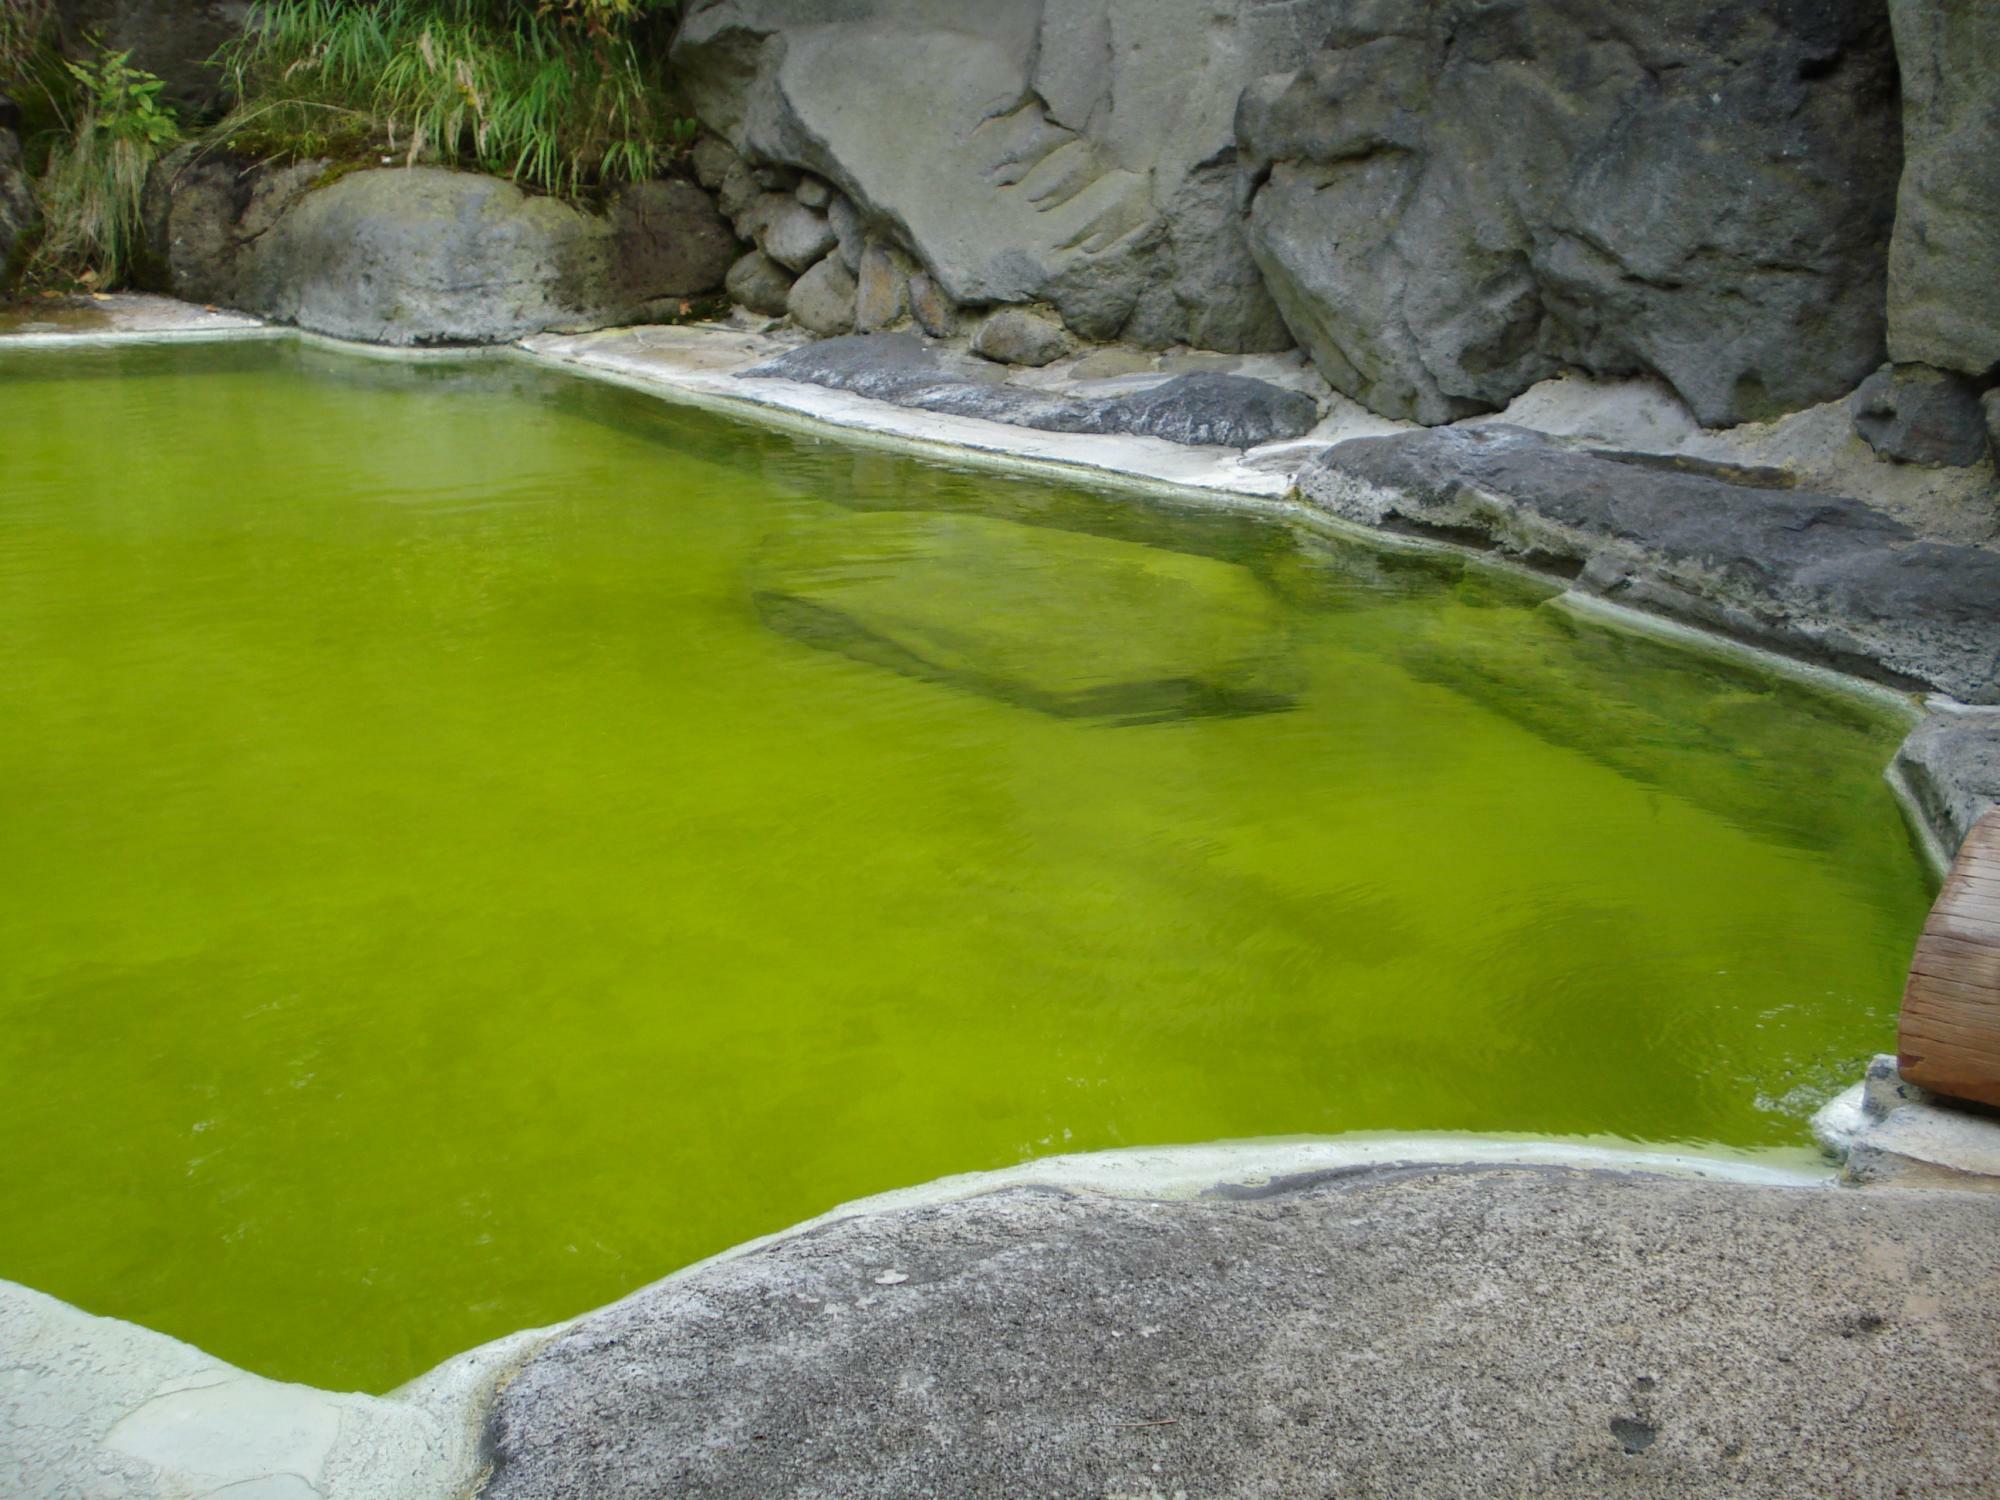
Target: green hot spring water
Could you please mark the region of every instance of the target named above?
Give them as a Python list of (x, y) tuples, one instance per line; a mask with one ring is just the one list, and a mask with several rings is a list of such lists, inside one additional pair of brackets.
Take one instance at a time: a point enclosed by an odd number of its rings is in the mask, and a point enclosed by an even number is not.
[(381, 1390), (478, 1341), (588, 1309), (704, 1255), (866, 1193), (1054, 1152), (1372, 1129), (1565, 1133), (1738, 1147), (1803, 1147), (1809, 1111), (1884, 1046), (1928, 887), (1881, 774), (1900, 726), (1859, 702), (1551, 608), (1552, 590), (1445, 557), (1376, 550), (1275, 520), (980, 474), (775, 433), (507, 361), (383, 364), (284, 341), (0, 356), (0, 1275), (180, 1336), (262, 1373)]

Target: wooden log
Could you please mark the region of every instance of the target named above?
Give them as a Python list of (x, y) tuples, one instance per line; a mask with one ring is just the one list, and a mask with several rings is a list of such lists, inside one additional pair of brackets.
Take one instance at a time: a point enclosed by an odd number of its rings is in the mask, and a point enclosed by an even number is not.
[(1918, 943), (1903, 996), (1899, 1028), (1899, 1071), (1905, 1080), (1944, 1095), (2000, 1107), (2000, 808), (1989, 810), (1972, 828), (1948, 875)]

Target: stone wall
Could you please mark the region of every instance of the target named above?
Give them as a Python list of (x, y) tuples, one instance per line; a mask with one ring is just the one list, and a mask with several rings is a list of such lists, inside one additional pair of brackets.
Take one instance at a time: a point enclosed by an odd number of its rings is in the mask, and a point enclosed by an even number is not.
[[(1563, 371), (1660, 378), (1709, 426), (1761, 420), (1848, 395), (1893, 353), (1950, 372), (1949, 441), (1904, 443), (1895, 434), (1939, 421), (1936, 392), (1892, 371), (1856, 417), (1888, 456), (1938, 463), (1984, 447), (1978, 399), (2000, 357), (1999, 177), (1981, 167), (1999, 151), (2000, 11), (1911, 0), (1656, 0), (1297, 0), (1219, 5), (1198, 0), (841, 0), (694, 0), (674, 55), (700, 119), (727, 149), (711, 180), (742, 235), (758, 243), (803, 172), (841, 256), (808, 286), (806, 326), (822, 333), (867, 326), (861, 255), (874, 246), (896, 274), (877, 309), (912, 318), (920, 291), (953, 327), (958, 308), (1042, 303), (1077, 337), (1240, 351), (1303, 345), (1332, 386), (1382, 415), (1439, 423), (1500, 407), (1531, 384)], [(738, 266), (740, 301), (783, 313), (803, 267), (768, 254)]]
[[(1983, 462), (2000, 406), (2000, 7), (1897, 0), (1178, 0), (689, 0), (672, 61), (708, 136), (695, 167), (741, 241), (727, 284), (739, 304), (825, 335), (911, 325), (936, 336), (975, 331), (990, 308), (1020, 308), (1005, 330), (1032, 363), (1091, 339), (1245, 352), (1302, 346), (1331, 385), (1376, 413), (1435, 425), (1496, 408), (1551, 374), (1657, 377), (1710, 427), (1767, 419), (1853, 393), (1854, 427), (1886, 458), (1932, 465)], [(709, 277), (620, 269), (630, 247), (659, 237), (581, 230), (566, 211), (460, 185), (482, 206), (442, 241), (461, 257), (473, 222), (508, 226), (481, 273), (558, 288), (472, 330), (481, 337), (518, 324), (611, 321)], [(214, 77), (199, 62), (241, 19), (236, 0), (63, 0), (68, 27), (99, 26), (195, 109), (212, 104)], [(256, 250), (262, 281), (242, 282), (227, 240), (255, 241), (281, 177), (253, 192), (232, 185), (220, 231), (191, 230), (165, 283), (280, 316), (311, 317), (338, 297), (283, 292), (279, 279), (319, 264), (312, 254)], [(372, 226), (355, 239), (379, 277), (395, 255), (430, 256), (413, 224)], [(349, 188), (403, 213), (402, 193)], [(221, 261), (189, 271), (205, 234)], [(717, 246), (729, 232), (710, 223), (695, 238)]]
[(1779, 7), (1764, 0), (1525, 0), (1507, 5), (1448, 2), (1335, 4), (1328, 44), (1298, 75), (1264, 82), (1245, 96), (1237, 133), (1251, 181), (1250, 242), (1290, 324), (1330, 382), (1380, 413), (1435, 424), (1494, 408), (1562, 369), (1664, 378), (1707, 426), (1767, 418), (1848, 393), (1882, 359), (1887, 246), (1898, 170), (1895, 57), (1881, 0), (1827, 0)]
[(1317, 0), (1226, 6), (1200, 0), (853, 0), (711, 0), (691, 6), (673, 60), (704, 122), (753, 163), (803, 168), (851, 203), (862, 231), (913, 255), (946, 297), (959, 304), (1049, 302), (1079, 336), (1161, 347), (1179, 342), (1236, 351), (1288, 348), (1292, 339), (1249, 254), (1238, 209), (1234, 125), (1237, 97), (1254, 78), (1301, 63), (1324, 24)]

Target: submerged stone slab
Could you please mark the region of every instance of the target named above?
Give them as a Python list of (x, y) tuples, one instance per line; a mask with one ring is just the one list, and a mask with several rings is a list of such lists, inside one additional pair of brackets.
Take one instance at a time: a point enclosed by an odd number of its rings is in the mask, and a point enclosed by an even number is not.
[(1300, 472), (1298, 488), (1310, 502), (1351, 521), (1462, 540), (1514, 555), (1574, 578), (1576, 587), (1784, 652), (1902, 685), (1929, 685), (1971, 703), (2000, 703), (2000, 551), (1922, 541), (1904, 523), (1856, 499), (1766, 486), (1779, 476), (1662, 456), (1570, 449), (1537, 433), (1497, 424), (1357, 439), (1332, 447)]
[(982, 516), (900, 511), (839, 515), (790, 527), (762, 555), (754, 578), (755, 607), (771, 628), (808, 644), (902, 673), (1057, 716), (1135, 722), (1273, 711), (1290, 706), (1294, 689), (1282, 611), (1255, 577), (1240, 565), (1080, 532), (1028, 526)]
[(1898, 1189), (1785, 1188), (1560, 1170), (1394, 1168), (1328, 1173), (1166, 1203), (1034, 1187), (844, 1220), (653, 1287), (578, 1323), (528, 1361), (493, 1409), (488, 1500), (554, 1497), (964, 1495), (1803, 1495), (1852, 1493), (1856, 1474), (1883, 1493), (1978, 1491), (2000, 1464), (2000, 1420), (1990, 1394), (1991, 1351), (2000, 1345), (2000, 1198)]
[(1245, 448), (1304, 435), (1318, 420), (1317, 403), (1308, 395), (1253, 378), (1207, 372), (1177, 376), (1149, 390), (1096, 400), (1060, 395), (1001, 383), (993, 364), (950, 356), (908, 333), (828, 339), (802, 347), (741, 372), (747, 378), (786, 379), (848, 391), (901, 406), (1058, 432), (1150, 436), (1185, 444)]

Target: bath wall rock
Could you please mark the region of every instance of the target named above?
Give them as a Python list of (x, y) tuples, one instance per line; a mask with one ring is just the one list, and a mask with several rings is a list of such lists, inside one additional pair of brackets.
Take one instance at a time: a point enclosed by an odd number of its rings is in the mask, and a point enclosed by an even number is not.
[(1977, 386), (1967, 376), (1921, 364), (1886, 366), (1862, 384), (1849, 403), (1856, 431), (1877, 453), (1894, 461), (1941, 467), (1969, 467), (1988, 455), (1986, 423)]
[(1889, 262), (1888, 306), (1890, 354), (1899, 362), (1920, 363), (1979, 377), (2000, 365), (2000, 169), (2000, 7), (1989, 3), (1941, 3), (1937, 0), (1889, 0), (1902, 81), (1905, 162)]
[(2000, 712), (1947, 711), (1932, 714), (1909, 735), (1898, 751), (1891, 771), (1947, 859), (1958, 850), (1973, 825), (1986, 810), (2000, 804)]
[(596, 216), (484, 175), (431, 168), (366, 169), (319, 187), (320, 162), (267, 169), (228, 154), (184, 150), (165, 159), (149, 181), (146, 204), (147, 276), (154, 286), (189, 300), (223, 304), (329, 335), (391, 345), (500, 342), (537, 331), (589, 328), (671, 314), (679, 300), (720, 288), (739, 248), (705, 192), (690, 183), (656, 180), (619, 189), (605, 214)]
[(1324, 29), (1325, 0), (1286, 0), (1233, 8), (1192, 0), (995, 0), (973, 7), (946, 0), (852, 0), (832, 10), (818, 0), (700, 0), (689, 9), (673, 56), (702, 121), (753, 161), (796, 165), (840, 192), (861, 231), (915, 254), (933, 285), (957, 305), (1048, 301), (1078, 335), (1162, 347), (1180, 342), (1229, 351), (1286, 349), (1292, 340), (1248, 252), (1238, 207), (1233, 132), (1236, 99), (1251, 79), (1302, 63)]
[(1383, 414), (1436, 424), (1495, 408), (1566, 365), (1605, 375), (1657, 373), (1712, 427), (1765, 418), (1845, 394), (1882, 360), (1887, 252), (1899, 167), (1896, 62), (1882, 0), (1821, 0), (1779, 7), (1749, 0), (1664, 0), (1640, 7), (1597, 0), (1529, 0), (1505, 6), (1408, 0), (1348, 0), (1323, 7), (1327, 46), (1294, 75), (1264, 80), (1245, 94), (1236, 132), (1250, 195), (1249, 242), (1292, 329), (1333, 386)]

